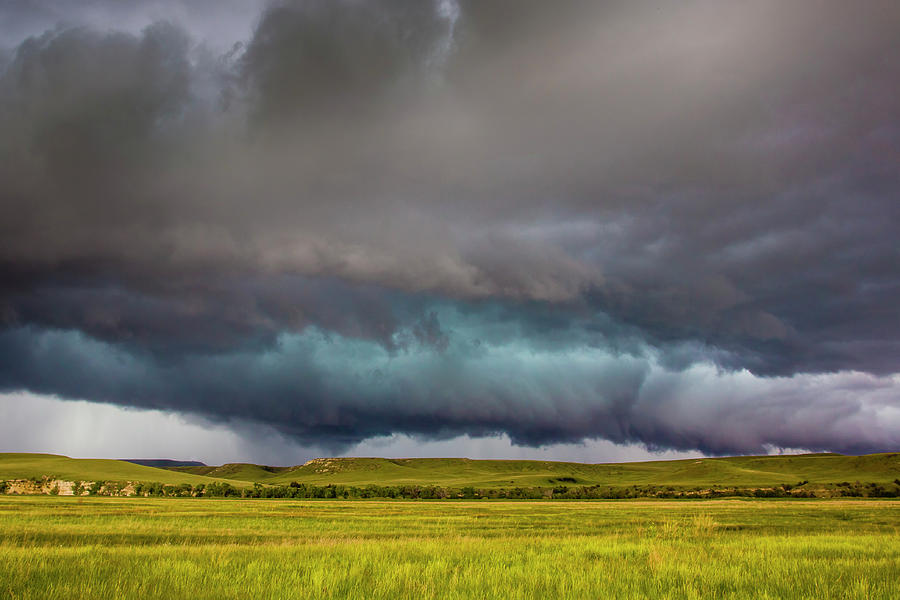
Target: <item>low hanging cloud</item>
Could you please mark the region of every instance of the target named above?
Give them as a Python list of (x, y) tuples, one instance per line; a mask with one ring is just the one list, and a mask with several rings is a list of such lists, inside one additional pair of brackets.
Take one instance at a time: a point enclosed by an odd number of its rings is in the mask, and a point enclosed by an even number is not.
[(872, 2), (864, 12), (841, 3), (715, 2), (662, 3), (349, 0), (230, 3), (69, 3), (49, 1), (0, 7), (0, 321), (0, 388), (265, 423), (308, 443), (343, 448), (374, 436), (405, 434), (435, 437), (506, 434), (516, 444), (535, 445), (595, 439), (714, 453), (748, 452), (776, 446), (861, 451), (895, 448), (898, 440), (882, 425), (896, 407), (896, 367), (900, 352), (898, 205), (900, 9), (892, 2)]
[[(424, 339), (393, 355), (376, 343), (313, 332), (282, 336), (274, 348), (223, 355), (193, 355), (174, 362), (131, 354), (72, 333), (35, 333), (21, 330), (0, 335), (0, 351), (9, 358), (0, 371), (0, 386), (15, 382), (38, 393), (91, 399), (165, 411), (180, 411), (207, 416), (226, 424), (256, 421), (304, 444), (341, 452), (367, 439), (401, 433), (433, 439), (506, 435), (517, 445), (537, 446), (600, 438), (620, 444), (641, 444), (653, 450), (698, 450), (710, 454), (763, 453), (772, 448), (801, 448), (859, 453), (888, 450), (900, 443), (900, 409), (895, 405), (900, 379), (853, 372), (761, 379), (745, 371), (730, 373), (702, 363), (678, 372), (661, 366), (654, 353), (614, 355), (604, 348), (561, 348), (548, 339), (546, 347), (534, 347), (500, 331), (486, 340), (457, 337), (448, 347), (424, 347)], [(461, 322), (457, 331), (475, 332), (481, 329)]]

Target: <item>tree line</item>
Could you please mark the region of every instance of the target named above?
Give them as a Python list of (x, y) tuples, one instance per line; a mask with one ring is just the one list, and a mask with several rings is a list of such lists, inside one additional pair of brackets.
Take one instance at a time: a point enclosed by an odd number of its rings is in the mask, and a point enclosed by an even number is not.
[[(842, 482), (827, 488), (814, 489), (803, 487), (807, 482), (763, 488), (696, 487), (692, 488), (679, 488), (653, 485), (622, 487), (596, 485), (582, 486), (479, 488), (472, 486), (457, 488), (429, 485), (372, 485), (358, 486), (337, 484), (317, 485), (293, 482), (287, 485), (264, 485), (257, 483), (250, 487), (238, 488), (226, 482), (194, 485), (188, 484), (175, 485), (152, 482), (134, 484), (130, 495), (149, 497), (225, 497), (248, 498), (323, 499), (407, 499), (411, 500), (486, 499), (612, 499), (657, 498), (667, 499), (733, 497), (776, 498), (857, 497), (900, 497), (900, 482), (888, 484)], [(86, 490), (89, 495), (115, 496), (122, 495), (124, 487), (121, 483), (107, 482), (93, 482)], [(0, 493), (6, 490), (0, 482)]]
[[(373, 485), (358, 486), (337, 484), (317, 485), (293, 482), (287, 485), (265, 485), (257, 483), (245, 488), (239, 488), (225, 482), (215, 482), (207, 484), (165, 484), (157, 482), (127, 484), (113, 481), (75, 482), (72, 490), (77, 496), (85, 492), (90, 496), (195, 497), (271, 498), (302, 499), (407, 499), (411, 500), (486, 499), (558, 499), (705, 498), (729, 497), (780, 498), (854, 497), (870, 497), (891, 498), (900, 497), (900, 478), (893, 482), (887, 484), (851, 482), (836, 483), (814, 489), (808, 486), (808, 481), (762, 488), (741, 488), (718, 486), (685, 488), (651, 485), (625, 487), (596, 485), (540, 487), (484, 488), (469, 486), (458, 488), (430, 485)], [(7, 492), (12, 482), (0, 481), (0, 494)]]

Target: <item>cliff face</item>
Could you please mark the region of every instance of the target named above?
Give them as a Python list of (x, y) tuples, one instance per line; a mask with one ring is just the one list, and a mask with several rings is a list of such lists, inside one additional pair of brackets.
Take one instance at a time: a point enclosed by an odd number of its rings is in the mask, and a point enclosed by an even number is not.
[(49, 478), (43, 478), (39, 480), (31, 479), (16, 479), (0, 482), (0, 493), (15, 495), (37, 495), (88, 496), (95, 486), (101, 495), (120, 496), (128, 496), (133, 494), (135, 490), (133, 483), (101, 483), (97, 488), (97, 482), (91, 481), (72, 481)]

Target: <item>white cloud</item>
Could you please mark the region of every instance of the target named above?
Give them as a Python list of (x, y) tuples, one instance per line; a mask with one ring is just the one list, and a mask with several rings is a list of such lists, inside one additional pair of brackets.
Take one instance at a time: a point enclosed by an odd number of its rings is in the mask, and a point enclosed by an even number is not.
[(420, 440), (410, 436), (397, 434), (384, 438), (375, 438), (362, 442), (343, 456), (375, 456), (391, 458), (426, 458), (455, 457), (477, 459), (544, 460), (596, 463), (644, 461), (702, 457), (703, 453), (674, 451), (652, 452), (641, 445), (618, 445), (605, 440), (589, 440), (579, 444), (556, 444), (538, 447), (514, 446), (506, 435), (491, 437), (475, 438), (464, 436), (438, 441)]

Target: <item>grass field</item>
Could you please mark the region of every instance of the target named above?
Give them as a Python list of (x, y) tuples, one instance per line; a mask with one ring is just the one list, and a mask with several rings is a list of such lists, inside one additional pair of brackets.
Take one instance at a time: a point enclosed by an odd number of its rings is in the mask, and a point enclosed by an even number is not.
[(832, 598), (893, 599), (900, 596), (900, 501), (761, 500), (606, 502), (312, 502), (212, 499), (74, 498), (35, 496), (0, 498), (0, 596), (11, 598), (744, 598)]

